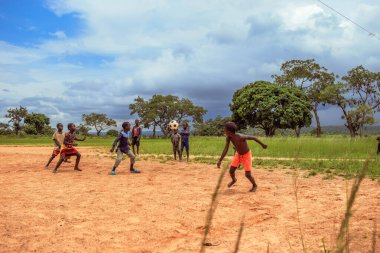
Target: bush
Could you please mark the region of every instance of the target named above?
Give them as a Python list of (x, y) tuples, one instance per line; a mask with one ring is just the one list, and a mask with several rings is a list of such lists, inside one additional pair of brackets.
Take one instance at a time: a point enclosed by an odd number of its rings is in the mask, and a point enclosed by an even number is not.
[(119, 133), (117, 130), (111, 129), (112, 130), (108, 130), (106, 134), (108, 136), (110, 136), (117, 137)]

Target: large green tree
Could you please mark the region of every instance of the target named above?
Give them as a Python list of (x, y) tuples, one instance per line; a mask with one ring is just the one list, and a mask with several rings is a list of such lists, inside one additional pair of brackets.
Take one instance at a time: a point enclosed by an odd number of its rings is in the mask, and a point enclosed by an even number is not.
[(366, 69), (362, 66), (358, 66), (358, 67), (351, 69), (346, 75), (342, 77), (343, 82), (336, 83), (328, 87), (327, 92), (329, 95), (329, 103), (339, 106), (343, 113), (342, 118), (346, 121), (345, 125), (353, 138), (359, 133), (363, 134), (363, 130), (365, 125), (376, 123), (374, 118), (375, 112), (380, 112), (380, 72), (373, 72)]
[(7, 110), (7, 114), (4, 116), (9, 119), (8, 123), (12, 123), (14, 132), (17, 134), (15, 135), (19, 135), (20, 131), (22, 128), (22, 123), (24, 119), (28, 114), (28, 111), (26, 107), (19, 106), (21, 107), (17, 108), (11, 108)]
[(194, 133), (195, 135), (206, 136), (222, 136), (225, 134), (224, 130), (224, 126), (226, 122), (231, 121), (231, 117), (225, 117), (217, 116), (217, 117), (209, 119), (208, 119), (202, 123), (195, 123), (194, 126)]
[(261, 81), (257, 81), (257, 82), (249, 84), (238, 90), (234, 93), (232, 103), (229, 105), (232, 112), (232, 118), (238, 125), (241, 128), (248, 126), (262, 128), (265, 132), (266, 136), (274, 136), (276, 129), (285, 129), (290, 128), (292, 129), (304, 127), (310, 125), (312, 116), (311, 113), (311, 105), (309, 100), (301, 88), (295, 87), (280, 86), (269, 82)]
[(115, 127), (117, 126), (116, 121), (110, 118), (107, 118), (107, 114), (91, 113), (89, 114), (84, 114), (82, 115), (82, 119), (84, 123), (84, 126), (94, 127), (97, 133), (97, 136), (100, 136), (100, 134), (102, 131), (107, 129), (111, 127)]
[(50, 128), (49, 123), (50, 125), (50, 120), (45, 114), (39, 113), (30, 113), (24, 118), (25, 127), (24, 131), (28, 134), (44, 134)]
[(191, 119), (193, 122), (198, 123), (203, 122), (203, 116), (208, 112), (202, 107), (194, 105), (192, 101), (188, 99), (172, 95), (163, 95), (155, 94), (148, 100), (144, 100), (143, 98), (139, 97), (136, 98), (134, 103), (129, 105), (130, 113), (132, 115), (137, 114), (140, 118), (143, 123), (144, 127), (148, 127), (153, 126), (153, 134), (155, 137), (156, 127), (159, 127), (164, 135), (167, 135), (169, 132), (168, 125), (171, 120), (176, 120), (180, 123), (185, 120)]
[[(316, 123), (316, 136), (320, 138), (321, 132), (321, 125), (318, 113), (318, 108), (322, 103), (323, 105), (327, 102), (325, 97), (329, 94), (325, 92), (327, 87), (335, 82), (335, 75), (329, 72), (325, 67), (321, 66), (312, 59), (308, 59), (306, 60), (293, 60), (287, 61), (281, 65), (282, 75), (273, 75), (275, 82), (280, 85), (288, 86), (292, 87), (297, 86), (304, 90), (310, 100), (312, 105), (312, 109)], [(300, 129), (296, 128), (297, 137), (299, 135)]]

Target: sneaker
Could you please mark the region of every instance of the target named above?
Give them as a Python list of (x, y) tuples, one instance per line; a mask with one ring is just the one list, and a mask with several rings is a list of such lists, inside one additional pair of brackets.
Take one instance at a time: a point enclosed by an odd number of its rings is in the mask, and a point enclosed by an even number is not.
[(116, 171), (112, 170), (110, 174), (111, 175), (116, 175)]
[(130, 170), (130, 173), (135, 173), (136, 174), (140, 173), (140, 171), (135, 169), (134, 170)]

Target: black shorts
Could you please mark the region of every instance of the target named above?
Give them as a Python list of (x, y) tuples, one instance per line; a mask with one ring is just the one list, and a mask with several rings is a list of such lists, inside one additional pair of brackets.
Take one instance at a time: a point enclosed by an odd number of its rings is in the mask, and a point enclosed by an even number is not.
[(140, 146), (140, 142), (139, 137), (133, 137), (132, 140), (132, 145)]

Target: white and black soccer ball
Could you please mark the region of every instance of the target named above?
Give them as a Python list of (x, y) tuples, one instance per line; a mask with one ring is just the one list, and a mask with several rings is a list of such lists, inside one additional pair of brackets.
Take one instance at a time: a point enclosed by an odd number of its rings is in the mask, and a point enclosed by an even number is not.
[(174, 130), (178, 129), (179, 124), (178, 123), (176, 120), (171, 120), (169, 124), (169, 128), (172, 130)]

